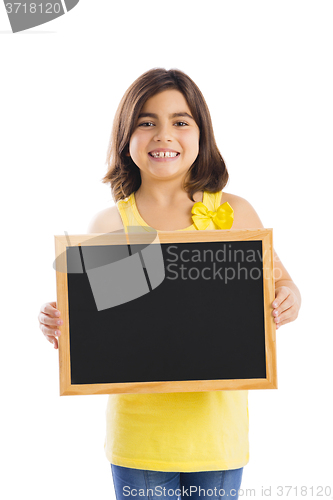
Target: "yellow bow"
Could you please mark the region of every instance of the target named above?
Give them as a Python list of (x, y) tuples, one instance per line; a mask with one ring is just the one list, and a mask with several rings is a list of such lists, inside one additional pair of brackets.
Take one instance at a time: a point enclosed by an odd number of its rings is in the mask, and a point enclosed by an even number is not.
[(193, 205), (191, 213), (193, 214), (192, 219), (197, 229), (201, 230), (205, 230), (208, 226), (211, 220), (221, 229), (229, 229), (232, 227), (234, 218), (234, 212), (232, 208), (228, 202), (223, 203), (216, 211), (209, 211), (207, 207), (201, 202), (198, 202)]

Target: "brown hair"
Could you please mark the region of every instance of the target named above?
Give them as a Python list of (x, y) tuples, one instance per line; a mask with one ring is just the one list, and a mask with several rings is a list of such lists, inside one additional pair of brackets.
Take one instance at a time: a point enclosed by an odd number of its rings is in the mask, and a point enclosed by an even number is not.
[(227, 183), (229, 177), (225, 163), (216, 145), (211, 118), (208, 107), (200, 90), (194, 82), (182, 71), (175, 69), (154, 68), (142, 74), (135, 80), (125, 93), (121, 100), (115, 115), (107, 155), (108, 170), (101, 182), (110, 183), (112, 195), (115, 202), (124, 199), (137, 190), (141, 184), (140, 170), (131, 157), (126, 155), (129, 150), (129, 142), (136, 125), (140, 111), (149, 98), (165, 90), (172, 89), (180, 90), (187, 102), (193, 117), (200, 130), (199, 153), (196, 159), (189, 169), (184, 180), (183, 188), (188, 194), (190, 199), (194, 202), (193, 193), (205, 190), (213, 193), (222, 190)]

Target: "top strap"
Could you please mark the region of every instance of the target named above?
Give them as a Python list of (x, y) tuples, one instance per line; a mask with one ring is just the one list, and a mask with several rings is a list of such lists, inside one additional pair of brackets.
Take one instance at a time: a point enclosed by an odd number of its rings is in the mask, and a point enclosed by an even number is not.
[(214, 193), (211, 193), (207, 191), (205, 191), (204, 202), (203, 202), (207, 207), (209, 210), (213, 211), (217, 211), (218, 208), (221, 204), (221, 197), (223, 189), (219, 191)]

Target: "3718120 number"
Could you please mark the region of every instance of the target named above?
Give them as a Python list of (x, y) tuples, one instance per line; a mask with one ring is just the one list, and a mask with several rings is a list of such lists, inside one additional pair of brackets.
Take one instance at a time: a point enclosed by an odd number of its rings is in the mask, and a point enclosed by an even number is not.
[(61, 3), (48, 3), (44, 4), (32, 3), (26, 4), (28, 3), (6, 3), (5, 6), (8, 14), (17, 13), (20, 11), (26, 13), (32, 14), (39, 13), (59, 14), (61, 10)]

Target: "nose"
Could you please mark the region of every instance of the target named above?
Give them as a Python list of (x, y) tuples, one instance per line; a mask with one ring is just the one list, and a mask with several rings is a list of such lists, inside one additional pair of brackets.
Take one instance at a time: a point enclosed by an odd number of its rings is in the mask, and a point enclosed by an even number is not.
[(167, 123), (165, 124), (161, 124), (156, 127), (155, 132), (154, 140), (159, 141), (164, 141), (162, 140), (168, 141), (172, 140), (172, 125)]

